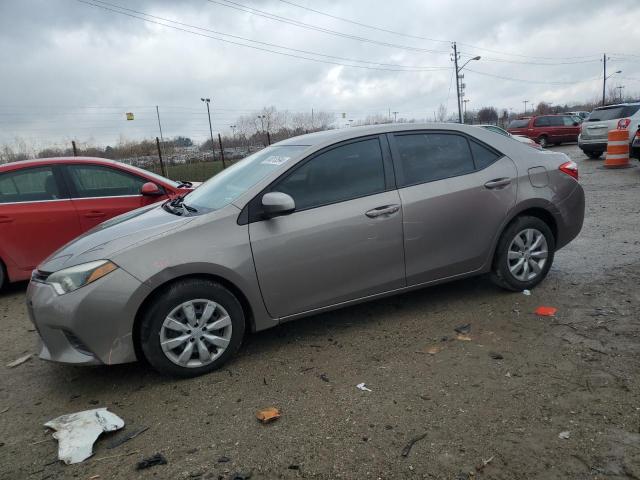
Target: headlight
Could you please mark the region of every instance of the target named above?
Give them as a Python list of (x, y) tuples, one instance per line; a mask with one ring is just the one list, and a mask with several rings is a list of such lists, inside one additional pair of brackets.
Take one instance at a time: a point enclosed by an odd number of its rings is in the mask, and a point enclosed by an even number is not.
[(47, 278), (46, 283), (50, 284), (60, 296), (61, 295), (74, 291), (99, 279), (118, 268), (115, 264), (107, 260), (99, 260), (79, 265), (58, 271), (53, 273)]

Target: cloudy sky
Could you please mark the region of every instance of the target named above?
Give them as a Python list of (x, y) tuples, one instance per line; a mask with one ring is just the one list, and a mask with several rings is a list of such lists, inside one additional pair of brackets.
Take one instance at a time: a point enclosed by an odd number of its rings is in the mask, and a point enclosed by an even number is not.
[[(326, 1), (296, 0), (109, 0), (0, 0), (0, 145), (22, 139), (35, 148), (76, 140), (105, 145), (123, 139), (152, 138), (158, 134), (155, 105), (159, 106), (165, 138), (183, 134), (201, 142), (208, 134), (206, 111), (200, 97), (212, 98), (213, 130), (227, 133), (238, 117), (271, 105), (290, 112), (327, 111), (336, 114), (336, 124), (344, 123), (341, 113), (356, 121), (370, 115), (397, 112), (399, 118), (431, 119), (441, 103), (453, 114), (456, 108), (450, 41), (457, 41), (463, 62), (479, 54), (482, 58), (469, 64), (464, 79), (469, 110), (491, 105), (521, 113), (524, 101), (566, 103), (593, 100), (602, 94), (602, 52), (609, 54), (608, 71), (623, 70), (608, 81), (609, 86), (625, 85), (624, 93), (640, 93), (640, 3), (636, 0), (605, 2), (597, 0), (486, 1), (468, 0)], [(126, 122), (125, 112), (134, 112), (135, 121)]]

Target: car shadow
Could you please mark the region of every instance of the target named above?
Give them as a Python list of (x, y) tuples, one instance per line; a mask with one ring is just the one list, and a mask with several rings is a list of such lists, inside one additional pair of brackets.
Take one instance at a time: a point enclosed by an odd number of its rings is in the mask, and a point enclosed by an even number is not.
[[(112, 390), (115, 383), (119, 390), (132, 392), (148, 386), (174, 385), (186, 382), (200, 382), (207, 384), (223, 382), (234, 375), (234, 367), (243, 370), (256, 368), (257, 363), (261, 365), (282, 354), (282, 349), (291, 344), (293, 356), (297, 347), (317, 348), (327, 344), (327, 339), (338, 334), (354, 339), (377, 334), (381, 325), (418, 317), (427, 313), (446, 313), (453, 302), (469, 302), (475, 305), (485, 304), (498, 293), (505, 296), (510, 294), (496, 287), (485, 277), (473, 277), (339, 309), (285, 323), (265, 331), (248, 334), (239, 353), (219, 370), (207, 375), (191, 379), (172, 378), (160, 375), (145, 362), (108, 366), (78, 367), (46, 363), (46, 376), (50, 388), (58, 389), (61, 382), (73, 384), (73, 389), (79, 394), (99, 395)], [(407, 330), (407, 335), (414, 336), (413, 332)]]

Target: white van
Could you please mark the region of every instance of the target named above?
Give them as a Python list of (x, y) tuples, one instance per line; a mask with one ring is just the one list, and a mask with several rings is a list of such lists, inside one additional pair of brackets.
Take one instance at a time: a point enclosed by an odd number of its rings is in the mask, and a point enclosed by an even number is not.
[(578, 138), (578, 145), (588, 157), (595, 159), (599, 158), (607, 149), (607, 141), (608, 131), (616, 129), (620, 120), (625, 119), (629, 119), (630, 123), (627, 128), (630, 130), (630, 142), (632, 142), (640, 124), (640, 102), (635, 102), (599, 107), (593, 110), (589, 116), (582, 124), (581, 132)]

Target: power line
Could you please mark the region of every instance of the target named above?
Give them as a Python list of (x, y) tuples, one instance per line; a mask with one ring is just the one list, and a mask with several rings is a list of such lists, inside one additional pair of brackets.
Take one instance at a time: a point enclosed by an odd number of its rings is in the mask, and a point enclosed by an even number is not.
[[(106, 10), (115, 13), (192, 34), (232, 44), (280, 55), (328, 64), (373, 70), (394, 71), (407, 71), (411, 72), (430, 71), (446, 69), (446, 67), (427, 66), (422, 67), (393, 64), (385, 64), (363, 60), (340, 57), (302, 50), (254, 40), (234, 35), (224, 33), (144, 13), (99, 0), (77, 0), (78, 2)], [(350, 62), (366, 63), (370, 65), (356, 65), (327, 60), (323, 60), (295, 54), (277, 51), (266, 48), (217, 37), (188, 29), (192, 29), (209, 32), (245, 41), (301, 53)]]
[(470, 68), (466, 68), (467, 71), (475, 73), (480, 75), (512, 81), (535, 84), (562, 85), (574, 85), (580, 83), (584, 83), (600, 79), (600, 77), (596, 77), (584, 80), (576, 81), (542, 81), (523, 79), (516, 78), (498, 75), (478, 71)]
[[(297, 7), (318, 14), (362, 27), (408, 38), (443, 43), (450, 43), (454, 40), (437, 39), (415, 35), (388, 29), (360, 22), (350, 19), (327, 13), (286, 0), (279, 0), (283, 3)], [(572, 59), (581, 59), (594, 57), (599, 55), (574, 56), (564, 57), (551, 57), (524, 55), (505, 52), (485, 48), (466, 43), (458, 42), (459, 45), (463, 45), (478, 50), (486, 51), (507, 56), (513, 56), (525, 58), (553, 60)]]
[(372, 44), (411, 51), (427, 53), (448, 54), (449, 51), (428, 49), (384, 42), (368, 38), (337, 31), (309, 24), (292, 19), (240, 4), (230, 0), (224, 0), (225, 3), (215, 0), (207, 0), (211, 3), (241, 11), (273, 20), (292, 25), (302, 28), (317, 31), (328, 34)]

